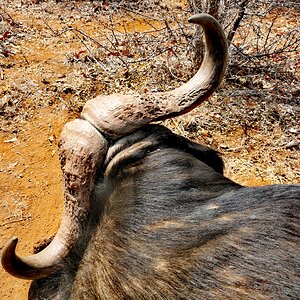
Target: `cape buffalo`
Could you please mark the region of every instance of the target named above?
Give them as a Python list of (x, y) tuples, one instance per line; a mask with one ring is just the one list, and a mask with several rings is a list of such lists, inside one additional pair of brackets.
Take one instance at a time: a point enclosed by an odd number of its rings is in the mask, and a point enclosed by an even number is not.
[(33, 280), (29, 294), (29, 299), (275, 299), (300, 299), (300, 185), (274, 185), (254, 188), (244, 187), (223, 176), (223, 161), (217, 152), (207, 147), (192, 142), (159, 125), (148, 123), (173, 117), (187, 112), (209, 97), (219, 85), (224, 74), (227, 63), (227, 43), (222, 29), (216, 20), (204, 13), (190, 17), (189, 21), (201, 25), (205, 36), (205, 56), (202, 66), (192, 79), (182, 86), (170, 92), (126, 95), (118, 94), (96, 97), (85, 105), (81, 118), (66, 124), (60, 138), (59, 149), (63, 180), (65, 208), (60, 228), (51, 243), (39, 253), (25, 257), (18, 256), (15, 251), (18, 239), (14, 237), (6, 245), (2, 254), (2, 264), (6, 271), (14, 276)]

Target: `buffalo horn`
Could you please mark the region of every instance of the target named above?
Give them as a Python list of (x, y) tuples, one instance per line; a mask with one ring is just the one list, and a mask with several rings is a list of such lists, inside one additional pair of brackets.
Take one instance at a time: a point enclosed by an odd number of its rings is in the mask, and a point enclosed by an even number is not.
[(177, 116), (185, 113), (193, 109), (209, 97), (216, 89), (219, 85), (224, 75), (228, 59), (228, 51), (227, 40), (221, 27), (217, 21), (211, 16), (207, 14), (198, 14), (189, 18), (189, 22), (201, 25), (204, 31), (205, 43), (205, 53), (204, 58), (199, 70), (189, 81), (178, 88), (168, 92), (163, 92), (127, 95), (119, 94), (115, 94), (104, 96), (99, 96), (87, 102), (84, 107), (82, 113), (82, 118), (86, 119), (100, 131), (112, 138), (118, 138), (137, 129), (150, 122), (162, 120)]

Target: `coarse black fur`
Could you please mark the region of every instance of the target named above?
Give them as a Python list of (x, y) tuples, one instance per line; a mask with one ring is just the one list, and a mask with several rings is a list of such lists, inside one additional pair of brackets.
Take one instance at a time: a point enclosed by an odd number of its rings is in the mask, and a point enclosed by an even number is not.
[(82, 229), (81, 237), (65, 262), (62, 272), (51, 277), (33, 282), (29, 299), (234, 299), (300, 299), (300, 186), (274, 185), (254, 188), (242, 187), (223, 176), (223, 163), (218, 153), (211, 149), (191, 142), (158, 125), (150, 125), (115, 142), (109, 150), (104, 169), (99, 170), (98, 183), (93, 196), (91, 211)]

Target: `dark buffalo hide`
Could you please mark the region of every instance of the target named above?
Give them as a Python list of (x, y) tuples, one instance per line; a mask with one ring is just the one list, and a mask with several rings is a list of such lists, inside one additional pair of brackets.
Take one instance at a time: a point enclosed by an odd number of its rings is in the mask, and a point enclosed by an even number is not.
[(276, 185), (252, 188), (242, 187), (223, 176), (223, 163), (218, 153), (206, 147), (191, 142), (160, 126), (150, 125), (115, 142), (109, 150), (104, 169), (99, 170), (97, 187), (92, 200), (92, 206), (88, 218), (82, 225), (81, 238), (65, 261), (62, 272), (51, 277), (33, 282), (30, 293), (31, 299), (200, 299), (300, 299), (300, 239), (299, 234), (300, 186)]

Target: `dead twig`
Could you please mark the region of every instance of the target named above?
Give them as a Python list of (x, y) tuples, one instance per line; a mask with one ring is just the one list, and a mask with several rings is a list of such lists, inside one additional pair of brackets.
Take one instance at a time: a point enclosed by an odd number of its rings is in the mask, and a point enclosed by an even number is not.
[(0, 79), (3, 80), (4, 80), (4, 75), (2, 67), (0, 65)]
[(58, 36), (58, 32), (53, 29), (52, 28), (46, 21), (47, 20), (42, 19), (42, 20), (44, 23), (48, 28), (54, 35), (54, 36)]
[(0, 227), (2, 227), (12, 224), (21, 222), (29, 220), (31, 220), (31, 216), (27, 217), (23, 217), (19, 219), (10, 221), (0, 224)]

